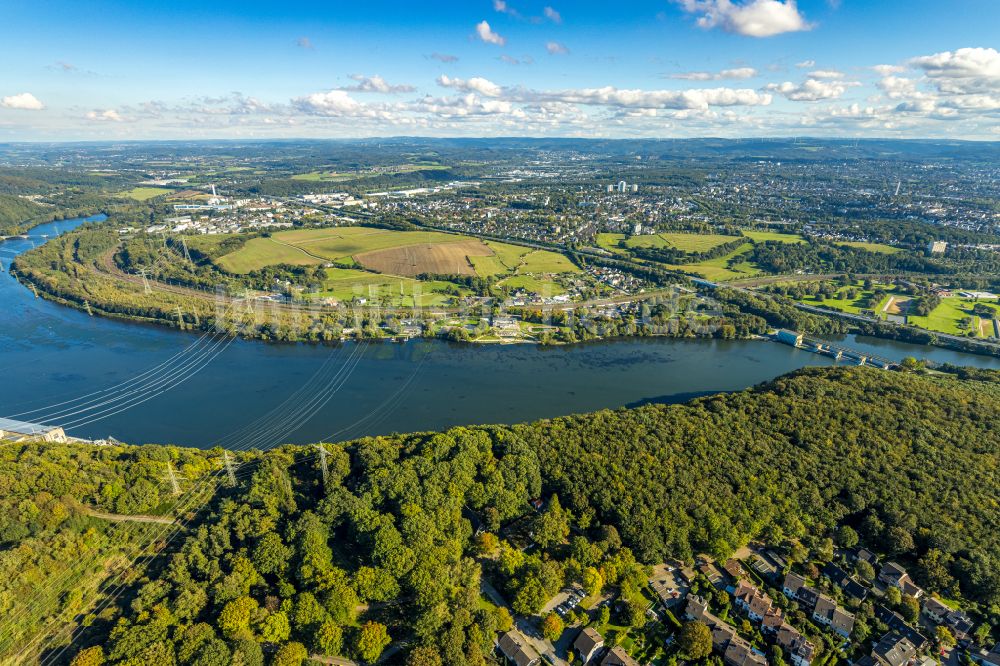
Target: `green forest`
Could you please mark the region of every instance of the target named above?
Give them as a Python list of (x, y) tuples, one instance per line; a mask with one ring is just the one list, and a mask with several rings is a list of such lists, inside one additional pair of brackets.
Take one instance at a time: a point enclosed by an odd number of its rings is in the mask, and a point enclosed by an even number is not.
[[(233, 484), (221, 470), (222, 452), (165, 447), (11, 444), (0, 447), (0, 652), (9, 655), (25, 651), (76, 664), (292, 664), (338, 655), (369, 663), (482, 664), (489, 660), (495, 635), (510, 626), (510, 613), (479, 594), (483, 578), (500, 590), (516, 614), (534, 614), (564, 584), (631, 586), (645, 577), (645, 565), (706, 553), (723, 558), (754, 539), (774, 544), (796, 561), (796, 553), (815, 551), (849, 525), (871, 549), (902, 562), (926, 589), (961, 601), (994, 627), (1000, 622), (1000, 432), (1000, 374), (987, 371), (921, 374), (858, 368), (811, 368), (741, 392), (704, 397), (682, 405), (651, 405), (507, 426), (461, 427), (442, 432), (375, 437), (324, 446), (325, 475), (317, 447), (288, 446), (261, 452), (234, 453)], [(173, 525), (102, 521), (99, 513), (175, 518)], [(39, 630), (68, 627), (47, 643), (30, 640)], [(180, 479), (181, 495), (172, 495), (167, 463)]]

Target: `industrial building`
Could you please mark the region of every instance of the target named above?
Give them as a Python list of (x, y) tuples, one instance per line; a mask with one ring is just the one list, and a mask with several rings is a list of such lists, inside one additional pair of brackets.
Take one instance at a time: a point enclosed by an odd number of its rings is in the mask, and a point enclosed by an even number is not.
[(0, 440), (19, 442), (31, 440), (41, 440), (51, 442), (63, 443), (67, 441), (64, 430), (60, 427), (50, 426), (25, 422), (0, 417)]

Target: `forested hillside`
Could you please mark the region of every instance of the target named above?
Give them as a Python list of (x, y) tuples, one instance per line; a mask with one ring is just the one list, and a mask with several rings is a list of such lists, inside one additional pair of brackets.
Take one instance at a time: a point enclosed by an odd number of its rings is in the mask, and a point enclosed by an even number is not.
[(12, 195), (0, 194), (0, 235), (11, 232), (19, 227), (22, 223), (31, 218), (45, 212), (45, 208), (25, 199)]
[[(446, 432), (377, 437), (326, 447), (326, 481), (315, 447), (288, 447), (236, 457), (235, 487), (221, 474), (210, 499), (198, 513), (182, 501), (221, 459), (220, 453), (157, 447), (99, 449), (75, 445), (4, 445), (0, 481), (4, 498), (0, 574), (4, 637), (12, 622), (10, 611), (46, 582), (45, 565), (56, 571), (109, 558), (107, 531), (73, 507), (91, 506), (126, 514), (179, 513), (186, 522), (160, 535), (160, 551), (114, 600), (107, 591), (56, 595), (44, 611), (77, 616), (73, 645), (57, 656), (81, 664), (301, 664), (308, 654), (427, 664), (482, 664), (510, 614), (480, 596), (480, 579), (490, 580), (518, 613), (534, 613), (566, 582), (627, 587), (645, 579), (644, 565), (706, 552), (722, 557), (758, 537), (785, 548), (791, 560), (816, 549), (842, 525), (851, 525), (872, 548), (905, 563), (925, 587), (963, 600), (994, 625), (1000, 613), (1000, 377), (993, 373), (935, 377), (854, 368), (803, 370), (752, 390), (675, 405), (609, 411), (514, 426), (456, 428)], [(171, 496), (166, 461), (183, 479), (181, 498)], [(44, 564), (66, 542), (81, 543), (60, 563)], [(24, 622), (17, 647), (38, 627)], [(22, 583), (29, 559), (37, 571)], [(529, 501), (546, 500), (538, 512)], [(20, 648), (0, 642), (7, 653)]]

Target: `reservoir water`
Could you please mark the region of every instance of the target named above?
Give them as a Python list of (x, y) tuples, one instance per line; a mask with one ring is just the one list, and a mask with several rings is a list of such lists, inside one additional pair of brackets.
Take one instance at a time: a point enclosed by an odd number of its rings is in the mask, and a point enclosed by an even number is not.
[[(742, 389), (806, 365), (833, 365), (833, 359), (771, 342), (653, 339), (605, 342), (569, 347), (543, 348), (526, 345), (457, 346), (438, 341), (336, 345), (274, 345), (236, 339), (185, 382), (162, 382), (163, 392), (149, 391), (115, 401), (110, 391), (74, 403), (69, 400), (123, 384), (176, 356), (198, 340), (197, 334), (101, 318), (39, 299), (5, 272), (13, 256), (84, 222), (75, 220), (37, 226), (26, 239), (0, 242), (0, 334), (0, 416), (67, 426), (68, 434), (87, 438), (112, 437), (131, 443), (157, 442), (206, 447), (216, 445), (265, 447), (287, 442), (303, 443), (393, 432), (437, 429), (460, 424), (507, 423), (656, 401), (676, 402), (707, 393)], [(846, 336), (841, 344), (890, 358), (914, 357), (1000, 369), (1000, 359), (870, 338)]]

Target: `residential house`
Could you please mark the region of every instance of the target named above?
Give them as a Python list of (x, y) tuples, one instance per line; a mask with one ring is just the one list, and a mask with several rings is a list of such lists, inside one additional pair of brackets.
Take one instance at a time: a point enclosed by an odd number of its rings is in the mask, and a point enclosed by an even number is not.
[(823, 575), (828, 577), (832, 582), (843, 590), (846, 595), (862, 602), (868, 596), (868, 589), (852, 577), (842, 568), (832, 563), (828, 563), (822, 570)]
[(765, 615), (761, 623), (761, 628), (764, 633), (775, 633), (784, 623), (784, 614), (781, 608), (776, 607), (772, 607)]
[(904, 568), (895, 562), (890, 562), (883, 566), (878, 575), (878, 581), (887, 586), (896, 587), (903, 593), (918, 598), (923, 594), (923, 590), (914, 583)]
[(601, 666), (639, 666), (639, 663), (630, 656), (619, 646), (614, 646), (600, 662)]
[(776, 636), (776, 644), (783, 648), (789, 655), (794, 666), (809, 666), (815, 654), (815, 647), (810, 641), (806, 640), (803, 635), (790, 625), (784, 623), (777, 629)]
[(920, 650), (927, 646), (929, 640), (906, 622), (901, 615), (880, 604), (876, 604), (874, 609), (876, 618), (884, 623), (893, 631), (905, 637)]
[(854, 555), (854, 559), (866, 562), (874, 567), (876, 567), (878, 563), (878, 559), (876, 555), (870, 551), (862, 547), (863, 548), (858, 548)]
[(981, 666), (1000, 666), (1000, 643), (997, 643), (992, 650), (988, 652), (984, 649), (970, 650), (968, 653), (971, 659)]
[(508, 661), (516, 666), (535, 666), (539, 664), (541, 660), (538, 654), (526, 641), (521, 635), (513, 631), (509, 631), (501, 636), (498, 642), (498, 646), (501, 652)]
[(952, 609), (934, 597), (926, 597), (923, 602), (922, 611), (930, 620), (937, 624), (943, 623), (948, 614), (952, 612)]
[(767, 662), (764, 656), (755, 651), (748, 642), (738, 636), (734, 636), (727, 644), (723, 653), (724, 662), (728, 666), (767, 666)]
[(724, 570), (733, 581), (738, 581), (745, 576), (745, 573), (741, 563), (736, 558), (729, 558), (723, 566)]
[(960, 610), (953, 610), (945, 617), (944, 624), (950, 628), (954, 636), (959, 640), (967, 640), (969, 637), (974, 627), (974, 622), (967, 614)]
[(721, 588), (725, 582), (722, 574), (719, 570), (712, 562), (704, 561), (697, 566), (698, 572), (705, 576), (714, 587)]
[(579, 655), (583, 664), (588, 664), (604, 646), (604, 639), (597, 631), (590, 627), (587, 627), (580, 632), (573, 645), (573, 647)]
[(819, 624), (829, 627), (844, 638), (849, 638), (855, 619), (853, 614), (839, 608), (835, 600), (823, 594), (819, 594), (811, 617)]
[(798, 595), (799, 590), (806, 586), (806, 579), (800, 575), (789, 572), (786, 576), (783, 585), (783, 593), (788, 597), (792, 599), (796, 599)]
[(872, 649), (871, 656), (880, 666), (904, 666), (916, 657), (917, 649), (906, 637), (891, 631), (884, 635)]
[(760, 622), (771, 609), (773, 605), (772, 601), (768, 595), (760, 591), (757, 587), (745, 580), (740, 580), (734, 590), (733, 595), (736, 606), (746, 612), (752, 622)]

